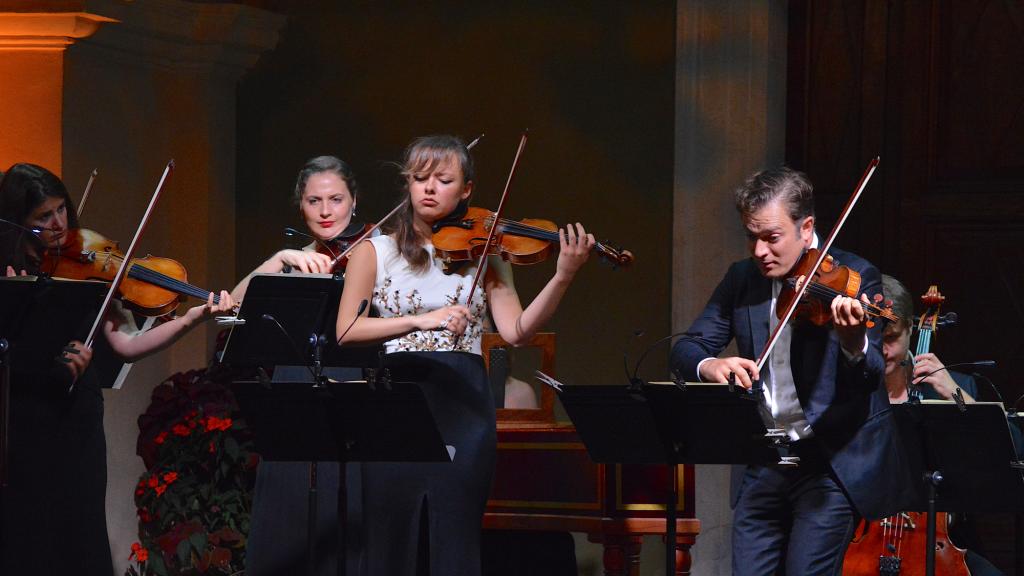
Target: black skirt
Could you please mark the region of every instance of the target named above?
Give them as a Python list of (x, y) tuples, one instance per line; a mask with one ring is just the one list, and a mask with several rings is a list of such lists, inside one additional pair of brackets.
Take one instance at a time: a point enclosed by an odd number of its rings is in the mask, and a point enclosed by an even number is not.
[(363, 468), (363, 549), (361, 574), (368, 576), (408, 576), (426, 574), (437, 576), (475, 576), (481, 573), (480, 548), (482, 521), (494, 471), (496, 444), (495, 410), (483, 361), (480, 355), (458, 352), (403, 352), (386, 356), (394, 378), (419, 381), (446, 444), (454, 448), (453, 462), (443, 463), (364, 463)]

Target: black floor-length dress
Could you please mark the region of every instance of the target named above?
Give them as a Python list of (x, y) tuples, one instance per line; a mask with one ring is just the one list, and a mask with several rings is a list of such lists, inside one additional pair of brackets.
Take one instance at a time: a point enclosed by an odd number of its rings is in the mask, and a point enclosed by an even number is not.
[(110, 576), (113, 572), (105, 514), (106, 474), (106, 450), (103, 423), (103, 397), (93, 370), (87, 370), (69, 395), (66, 384), (55, 370), (64, 370), (59, 365), (38, 372), (15, 370), (12, 374), (10, 420), (9, 483), (0, 493), (0, 575), (36, 574), (41, 575), (72, 574), (87, 576)]

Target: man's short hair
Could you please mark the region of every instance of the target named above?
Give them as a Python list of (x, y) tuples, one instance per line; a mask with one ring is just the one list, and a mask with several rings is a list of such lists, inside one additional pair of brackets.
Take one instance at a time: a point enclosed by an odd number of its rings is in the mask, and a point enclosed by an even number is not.
[(734, 193), (736, 208), (743, 218), (749, 216), (776, 200), (783, 201), (789, 215), (795, 222), (814, 215), (814, 207), (813, 186), (804, 173), (784, 166), (778, 168), (763, 170), (752, 175)]
[(882, 287), (883, 297), (892, 302), (893, 313), (902, 320), (898, 328), (905, 328), (913, 325), (914, 305), (914, 300), (907, 289), (900, 281), (889, 275), (882, 274)]

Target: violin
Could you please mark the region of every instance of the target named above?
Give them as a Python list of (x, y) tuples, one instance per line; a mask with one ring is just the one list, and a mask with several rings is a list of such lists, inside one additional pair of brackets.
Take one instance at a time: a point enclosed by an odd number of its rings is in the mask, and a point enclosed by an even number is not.
[[(451, 264), (480, 258), (484, 252), (484, 247), (495, 222), (495, 213), (483, 208), (463, 206), (452, 215), (433, 225), (432, 241), (436, 255), (447, 267)], [(553, 245), (559, 243), (558, 226), (549, 220), (532, 219), (516, 220), (500, 219), (487, 255), (500, 255), (502, 259), (511, 263), (525, 265), (541, 262), (551, 255)], [(633, 262), (631, 251), (613, 248), (598, 241), (592, 249), (615, 267), (627, 267)]]
[[(831, 302), (836, 296), (841, 295), (857, 299), (860, 295), (861, 277), (858, 272), (835, 261), (831, 255), (826, 255), (819, 268), (811, 277), (803, 298), (797, 303), (793, 316), (819, 326), (824, 326), (831, 322)], [(776, 308), (777, 316), (781, 319), (796, 295), (798, 278), (806, 278), (812, 266), (820, 258), (820, 251), (812, 248), (805, 252), (784, 284), (778, 298)], [(886, 321), (893, 322), (899, 321), (899, 317), (893, 313), (891, 302), (884, 302), (881, 294), (875, 294), (871, 303), (860, 302), (868, 318), (866, 324), (868, 328), (874, 327), (874, 318), (881, 318)]]
[[(132, 258), (125, 278), (119, 287), (119, 296), (128, 308), (145, 317), (159, 317), (174, 311), (181, 300), (180, 296), (190, 296), (206, 301), (210, 292), (187, 283), (187, 272), (184, 266), (175, 260), (148, 255), (141, 258)], [(49, 249), (44, 252), (40, 269), (51, 276), (71, 279), (113, 281), (125, 257), (116, 241), (111, 240), (94, 231), (86, 229), (69, 229), (63, 246), (57, 249)], [(215, 295), (213, 300), (219, 303), (219, 296)]]
[(352, 246), (364, 236), (370, 234), (376, 227), (375, 225), (352, 222), (337, 236), (327, 241), (316, 240), (315, 244), (317, 252), (331, 257), (333, 262), (332, 273), (345, 272), (348, 260), (347, 253)]

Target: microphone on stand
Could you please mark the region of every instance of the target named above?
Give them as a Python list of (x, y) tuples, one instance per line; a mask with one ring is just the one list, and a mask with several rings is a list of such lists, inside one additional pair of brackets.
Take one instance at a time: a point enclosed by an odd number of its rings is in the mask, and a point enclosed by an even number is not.
[[(322, 336), (314, 334), (310, 338), (310, 343), (313, 347), (314, 351), (314, 356), (313, 361), (317, 369), (310, 366), (308, 362), (303, 361), (303, 365), (307, 368), (313, 377), (315, 384), (319, 385), (321, 376), (318, 372), (320, 368), (320, 352), (323, 341)], [(291, 347), (297, 358), (304, 359), (305, 357), (295, 344), (287, 331), (273, 315), (266, 313), (261, 315), (260, 319), (265, 322), (275, 325), (285, 338)], [(356, 319), (363, 313), (368, 305), (368, 300), (362, 299)], [(354, 320), (343, 333), (342, 338), (347, 334), (356, 321)], [(339, 346), (341, 338), (338, 340)]]
[[(923, 380), (939, 372), (953, 368), (966, 366), (981, 367), (995, 367), (997, 363), (993, 360), (981, 360), (983, 361), (962, 362), (944, 366), (929, 372), (912, 381), (908, 386), (908, 400), (911, 396), (911, 391), (917, 388)], [(962, 390), (958, 387), (954, 392), (953, 399), (957, 404), (961, 411), (965, 410)]]
[(686, 331), (682, 331), (668, 335), (657, 340), (646, 348), (636, 363), (632, 374), (629, 378), (630, 386), (634, 389), (640, 390), (645, 385), (645, 381), (638, 377), (639, 370), (646, 357), (659, 345), (676, 337), (683, 336), (691, 338), (696, 335)]
[(628, 367), (628, 353), (630, 345), (645, 333), (642, 329), (637, 329), (633, 331), (633, 335), (623, 352), (623, 364), (624, 374), (631, 387), (636, 387)]
[(39, 227), (33, 227), (29, 228), (15, 222), (2, 218), (0, 218), (0, 222), (1, 222), (16, 228), (30, 233), (34, 237), (38, 240), (42, 240), (38, 236), (47, 228)]
[(981, 367), (992, 367), (996, 366), (996, 362), (993, 360), (981, 360), (983, 361), (964, 362), (947, 365), (935, 370), (931, 371), (924, 375), (916, 379), (911, 384), (915, 386), (918, 385), (926, 378), (939, 372), (953, 368), (966, 366)]
[(361, 316), (368, 306), (369, 302), (367, 299), (363, 299), (360, 303), (357, 313), (352, 321), (342, 334), (342, 335), (337, 338), (337, 344), (340, 346), (344, 337), (351, 329), (360, 316)]
[[(328, 243), (310, 234), (301, 231), (289, 226), (283, 229), (284, 235), (288, 237), (295, 237), (299, 236), (311, 239), (312, 241), (321, 246), (334, 257), (338, 256)], [(290, 272), (290, 266), (288, 271)]]

